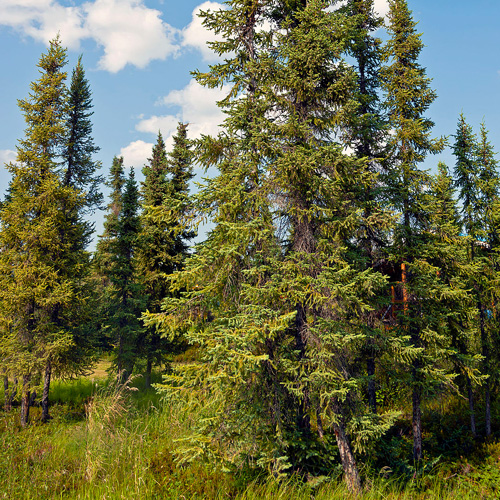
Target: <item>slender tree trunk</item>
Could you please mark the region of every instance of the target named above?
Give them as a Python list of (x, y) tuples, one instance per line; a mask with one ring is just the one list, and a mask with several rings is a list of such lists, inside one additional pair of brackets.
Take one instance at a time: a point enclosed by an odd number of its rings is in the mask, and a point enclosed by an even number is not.
[[(299, 352), (299, 360), (301, 360), (305, 357), (305, 353), (307, 342), (306, 332), (307, 330), (307, 325), (306, 312), (302, 304), (297, 305), (296, 323), (295, 328), (295, 344), (296, 348)], [(309, 391), (305, 388), (303, 392), (303, 397), (298, 410), (298, 427), (301, 432), (305, 434), (310, 434), (310, 419), (309, 412), (310, 402)]]
[(422, 457), (422, 431), (421, 408), (421, 387), (415, 384), (417, 377), (417, 367), (414, 365), (413, 372), (413, 378), (414, 384), (412, 398), (413, 415), (412, 416), (413, 442), (413, 457), (415, 461), (420, 461)]
[(31, 395), (29, 383), (30, 383), (30, 375), (23, 375), (23, 384), (21, 402), (21, 407), (20, 422), (22, 427), (26, 427), (29, 422), (30, 394)]
[(472, 384), (469, 376), (466, 373), (466, 379), (468, 395), (469, 410), (470, 416), (470, 424), (471, 432), (474, 437), (476, 437), (476, 424), (475, 419), (474, 400), (472, 386)]
[(152, 361), (150, 357), (148, 355), (147, 362), (145, 380), (145, 385), (146, 389), (149, 389), (151, 386), (151, 381), (152, 365)]
[(319, 403), (316, 407), (316, 415), (317, 425), (318, 435), (321, 441), (324, 441), (324, 432), (322, 420), (321, 415), (321, 411)]
[[(482, 349), (482, 354), (484, 358), (485, 373), (490, 376), (490, 367), (489, 365), (490, 357), (488, 341), (485, 324), (485, 314), (484, 307), (481, 301), (478, 301), (478, 307), (480, 318), (480, 325)], [(491, 434), (491, 406), (490, 383), (489, 376), (485, 382), (485, 432), (488, 438)]]
[(491, 434), (491, 401), (490, 382), (488, 378), (485, 383), (485, 432), (488, 438)]
[[(373, 354), (369, 354), (367, 360), (367, 374), (369, 378), (368, 385), (368, 397), (370, 408), (373, 413), (377, 413), (376, 389), (375, 380), (375, 358)], [(369, 341), (369, 346), (374, 342), (371, 338)]]
[(361, 481), (359, 473), (349, 439), (345, 431), (344, 421), (340, 409), (340, 403), (335, 399), (333, 404), (333, 408), (337, 418), (337, 422), (333, 424), (333, 428), (335, 435), (345, 476), (345, 480), (348, 488), (351, 493), (356, 494), (360, 492), (361, 488)]
[(29, 407), (33, 407), (34, 406), (37, 395), (37, 392), (35, 388), (31, 393), (30, 399), (29, 402)]
[(42, 407), (42, 421), (46, 422), (50, 419), (49, 410), (49, 395), (51, 378), (52, 368), (51, 363), (49, 360), (46, 365), (43, 390), (41, 403)]
[(124, 349), (123, 345), (124, 341), (123, 337), (120, 333), (118, 340), (118, 344), (117, 367), (117, 383), (119, 384), (123, 383), (126, 379), (126, 375), (123, 360), (123, 353)]

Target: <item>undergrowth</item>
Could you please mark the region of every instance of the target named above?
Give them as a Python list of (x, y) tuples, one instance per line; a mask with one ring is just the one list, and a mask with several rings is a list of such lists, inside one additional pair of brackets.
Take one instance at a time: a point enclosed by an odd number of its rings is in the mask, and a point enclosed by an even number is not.
[[(40, 408), (33, 407), (31, 425), (25, 429), (19, 427), (17, 407), (10, 412), (0, 411), (0, 499), (192, 499), (290, 500), (301, 499), (331, 500), (351, 498), (342, 482), (328, 477), (293, 477), (279, 481), (245, 470), (224, 473), (217, 465), (199, 461), (180, 466), (175, 460), (176, 442), (185, 435), (197, 417), (180, 401), (164, 403), (153, 390), (145, 390), (143, 380), (138, 378), (119, 386), (103, 379), (97, 382), (87, 379), (54, 383), (51, 394), (51, 421), (47, 424), (40, 423)], [(485, 444), (476, 442), (453, 444), (454, 429), (463, 423), (453, 403), (449, 402), (439, 415), (429, 409), (425, 425), (430, 435), (439, 437), (427, 442), (427, 453), (424, 468), (417, 469), (405, 459), (411, 446), (405, 420), (398, 423), (381, 445), (377, 456), (367, 460), (364, 472), (365, 482), (362, 500), (383, 499), (413, 500), (458, 498), (462, 500), (500, 498), (500, 443), (494, 440)], [(459, 446), (469, 446), (466, 457), (460, 455)]]

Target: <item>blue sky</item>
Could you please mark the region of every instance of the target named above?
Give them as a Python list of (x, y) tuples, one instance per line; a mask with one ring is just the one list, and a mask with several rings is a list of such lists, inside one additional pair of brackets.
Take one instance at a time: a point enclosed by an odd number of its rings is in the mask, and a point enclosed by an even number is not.
[[(2, 69), (0, 76), (0, 192), (4, 192), (9, 178), (2, 163), (15, 159), (15, 148), (18, 140), (23, 137), (24, 121), (16, 102), (28, 96), (30, 82), (38, 77), (36, 65), (50, 38), (60, 31), (63, 43), (68, 47), (69, 74), (80, 53), (93, 92), (94, 108), (94, 137), (101, 150), (98, 156), (106, 175), (114, 155), (124, 155), (126, 166), (135, 167), (140, 179), (140, 170), (149, 155), (159, 129), (168, 141), (178, 120), (189, 121), (192, 136), (216, 132), (221, 116), (214, 102), (223, 95), (220, 91), (203, 89), (191, 80), (190, 70), (203, 69), (214, 60), (205, 42), (213, 37), (203, 29), (196, 15), (199, 8), (217, 8), (217, 3), (194, 0), (0, 0), (0, 58)], [(449, 135), (454, 133), (459, 113), (463, 111), (471, 124), (478, 129), (480, 121), (485, 119), (493, 145), (500, 150), (500, 33), (498, 27), (500, 4), (499, 0), (408, 0), (426, 46), (420, 58), (439, 96), (427, 115), (436, 122), (435, 135)], [(425, 162), (430, 169), (441, 159), (451, 166), (454, 161), (449, 150)], [(376, 0), (376, 6), (383, 15), (387, 10), (386, 0)]]

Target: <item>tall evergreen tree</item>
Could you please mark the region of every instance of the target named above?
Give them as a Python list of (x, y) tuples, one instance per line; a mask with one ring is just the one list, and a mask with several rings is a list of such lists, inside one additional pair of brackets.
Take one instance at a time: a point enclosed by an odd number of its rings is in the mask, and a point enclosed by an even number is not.
[(418, 263), (416, 259), (421, 251), (421, 233), (426, 214), (421, 207), (423, 193), (429, 184), (429, 175), (418, 167), (429, 153), (438, 153), (444, 146), (444, 140), (431, 139), (431, 130), (434, 123), (423, 115), (437, 96), (430, 86), (430, 79), (426, 76), (425, 69), (419, 65), (418, 60), (423, 44), (416, 30), (416, 24), (405, 0), (389, 0), (389, 23), (388, 30), (390, 37), (385, 50), (387, 66), (383, 68), (383, 79), (385, 91), (385, 104), (392, 133), (389, 137), (389, 149), (392, 164), (389, 168), (387, 179), (389, 194), (395, 209), (402, 215), (394, 233), (393, 258), (402, 271), (403, 294), (406, 304), (405, 317), (401, 319), (401, 335), (409, 335), (409, 348), (413, 349), (413, 360), (411, 364), (411, 376), (413, 415), (412, 420), (414, 444), (413, 453), (415, 461), (422, 459), (422, 434), (421, 401), (428, 371), (435, 359), (429, 350), (432, 342), (427, 345), (423, 335), (424, 328), (432, 330), (428, 322), (430, 317), (425, 314), (422, 302), (427, 292), (423, 272), (433, 272)]
[[(0, 258), (1, 300), (2, 304), (3, 350), (11, 373), (17, 375), (22, 381), (21, 424), (27, 425), (29, 417), (30, 394), (38, 374), (45, 373), (45, 384), (42, 402), (44, 418), (48, 418), (48, 388), (53, 370), (60, 370), (75, 344), (67, 319), (70, 309), (78, 306), (85, 299), (78, 294), (75, 285), (84, 258), (82, 245), (77, 245), (75, 239), (79, 233), (74, 226), (74, 221), (67, 213), (78, 213), (86, 202), (79, 191), (62, 183), (58, 172), (60, 155), (66, 139), (67, 94), (65, 83), (66, 74), (63, 70), (66, 63), (66, 52), (57, 38), (51, 41), (47, 53), (42, 55), (39, 64), (40, 79), (32, 83), (29, 99), (19, 101), (19, 107), (23, 111), (27, 125), (25, 136), (17, 148), (17, 162), (8, 166), (12, 176), (9, 201), (3, 206), (1, 219), (0, 244), (2, 251)], [(75, 256), (75, 247), (80, 249)]]
[[(148, 299), (146, 309), (151, 312), (160, 312), (161, 301), (169, 294), (168, 277), (174, 272), (180, 270), (187, 255), (189, 239), (195, 234), (184, 229), (183, 223), (188, 207), (188, 182), (192, 177), (190, 142), (187, 138), (187, 125), (179, 124), (177, 133), (174, 137), (174, 149), (168, 156), (161, 133), (158, 134), (157, 142), (153, 148), (152, 157), (143, 169), (145, 180), (142, 186), (142, 200), (141, 229), (138, 239), (137, 260), (139, 273)], [(150, 385), (152, 363), (155, 358), (159, 362), (166, 351), (171, 350), (175, 347), (159, 334), (153, 326), (144, 330), (144, 338), (141, 342), (147, 360), (146, 373), (146, 386)]]
[[(229, 9), (205, 14), (205, 24), (228, 37), (225, 42), (212, 44), (216, 52), (232, 55), (227, 61), (198, 76), (200, 82), (211, 87), (231, 82), (233, 90), (221, 104), (227, 114), (223, 133), (214, 138), (204, 137), (197, 147), (197, 160), (205, 166), (216, 165), (220, 172), (198, 196), (198, 208), (216, 223), (206, 241), (186, 263), (186, 269), (174, 276), (174, 285), (188, 292), (165, 302), (165, 313), (148, 316), (149, 320), (165, 331), (182, 322), (191, 325), (186, 337), (202, 347), (204, 364), (181, 367), (183, 387), (204, 390), (209, 382), (211, 394), (218, 396), (218, 411), (200, 423), (200, 432), (216, 441), (224, 459), (236, 462), (249, 456), (277, 472), (292, 468), (304, 470), (312, 466), (304, 452), (304, 443), (321, 448), (320, 462), (330, 455), (327, 433), (335, 437), (349, 487), (356, 492), (361, 485), (352, 447), (362, 449), (367, 442), (353, 430), (362, 425), (364, 436), (379, 436), (387, 427), (387, 421), (360, 417), (359, 390), (365, 377), (357, 377), (350, 369), (365, 338), (358, 318), (368, 307), (367, 296), (385, 285), (385, 279), (371, 269), (359, 272), (351, 267), (345, 247), (359, 226), (358, 195), (372, 178), (363, 161), (343, 153), (343, 145), (330, 141), (350, 110), (357, 76), (341, 58), (346, 49), (346, 18), (342, 12), (327, 12), (323, 1), (263, 3), (252, 0), (233, 1)], [(258, 27), (266, 20), (272, 27), (267, 33)], [(226, 453), (223, 441), (235, 443)]]
[(105, 217), (103, 234), (99, 238), (96, 248), (96, 256), (95, 261), (98, 271), (102, 276), (106, 276), (107, 269), (111, 268), (112, 250), (112, 243), (116, 240), (118, 233), (119, 218), (122, 210), (122, 193), (125, 181), (123, 162), (123, 157), (114, 157), (112, 163), (108, 180), (107, 185), (111, 190), (110, 197), (110, 201), (107, 207), (107, 213)]
[(73, 72), (70, 86), (68, 90), (68, 107), (67, 126), (68, 132), (67, 143), (62, 155), (64, 163), (62, 172), (64, 185), (71, 186), (85, 192), (87, 212), (92, 212), (96, 209), (101, 207), (103, 197), (99, 187), (103, 181), (102, 176), (97, 173), (101, 166), (100, 162), (93, 160), (93, 155), (101, 149), (96, 146), (92, 137), (92, 126), (91, 117), (93, 113), (92, 97), (89, 83), (86, 77), (80, 56)]
[(446, 166), (440, 162), (438, 166), (438, 174), (432, 178), (429, 191), (424, 196), (422, 207), (428, 214), (424, 230), (425, 237), (423, 241), (421, 257), (422, 261), (436, 268), (436, 274), (432, 278), (432, 284), (428, 285), (431, 300), (427, 299), (427, 304), (432, 303), (440, 319), (439, 329), (446, 338), (448, 352), (442, 352), (442, 362), (449, 358), (454, 366), (455, 373), (463, 375), (469, 406), (471, 434), (476, 435), (476, 424), (473, 391), (473, 383), (481, 383), (485, 378), (479, 374), (476, 357), (477, 353), (473, 347), (476, 341), (475, 323), (469, 320), (475, 316), (475, 301), (470, 292), (471, 280), (478, 272), (477, 263), (470, 260), (470, 237), (464, 237), (457, 201), (454, 196), (454, 182)]
[(455, 172), (455, 182), (459, 190), (462, 207), (462, 224), (469, 241), (469, 258), (477, 267), (476, 272), (471, 281), (472, 294), (476, 303), (481, 353), (483, 357), (482, 371), (486, 378), (484, 382), (485, 417), (485, 430), (488, 437), (491, 433), (491, 379), (492, 375), (491, 336), (496, 331), (489, 315), (490, 307), (496, 308), (496, 302), (494, 284), (498, 270), (497, 251), (499, 244), (498, 236), (499, 218), (499, 199), (500, 179), (497, 169), (497, 163), (493, 149), (489, 141), (485, 124), (481, 123), (480, 138), (475, 135), (472, 128), (466, 121), (465, 116), (460, 114), (453, 150), (456, 158)]
[[(387, 126), (379, 96), (381, 83), (380, 74), (382, 55), (382, 41), (374, 34), (383, 24), (383, 19), (375, 14), (373, 0), (350, 0), (344, 8), (352, 24), (348, 53), (354, 58), (357, 77), (355, 96), (357, 102), (356, 109), (346, 117), (348, 125), (344, 133), (348, 145), (353, 148), (357, 157), (365, 160), (367, 172), (374, 174), (371, 181), (360, 194), (358, 201), (363, 212), (364, 221), (360, 226), (353, 250), (358, 253), (357, 264), (359, 269), (379, 268), (381, 261), (385, 256), (383, 252), (392, 222), (390, 212), (384, 209), (382, 182), (383, 166), (386, 160)], [(375, 374), (376, 358), (381, 355), (385, 326), (377, 319), (377, 312), (386, 306), (387, 298), (382, 294), (372, 298), (372, 310), (366, 312), (365, 317), (367, 339), (364, 359), (368, 377), (368, 400), (373, 413), (377, 412)]]
[(140, 315), (145, 303), (142, 286), (140, 285), (136, 270), (135, 254), (137, 249), (140, 226), (139, 215), (139, 193), (133, 170), (131, 169), (128, 178), (124, 178), (123, 158), (114, 158), (110, 174), (109, 185), (112, 189), (111, 198), (105, 223), (104, 232), (98, 245), (96, 258), (98, 269), (107, 282), (105, 295), (106, 307), (104, 325), (107, 335), (115, 349), (114, 363), (116, 367), (119, 381), (125, 381), (131, 374), (138, 355), (138, 342), (141, 332)]

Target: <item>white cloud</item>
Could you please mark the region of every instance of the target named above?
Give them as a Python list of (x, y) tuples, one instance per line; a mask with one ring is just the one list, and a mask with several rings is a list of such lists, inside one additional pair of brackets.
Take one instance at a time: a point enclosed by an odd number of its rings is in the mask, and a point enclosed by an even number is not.
[(100, 67), (111, 72), (116, 72), (122, 69), (129, 63), (143, 69), (150, 61), (157, 59), (163, 60), (168, 56), (177, 54), (178, 48), (175, 42), (177, 30), (161, 20), (161, 11), (148, 8), (143, 4), (142, 0), (98, 0), (94, 2), (85, 4), (83, 8), (86, 14), (86, 26), (91, 37), (103, 46), (104, 54), (99, 63)]
[(81, 9), (77, 7), (66, 7), (61, 5), (53, 0), (1, 0), (0, 5), (0, 25), (8, 26), (20, 32), (37, 40), (45, 42), (55, 37), (59, 31), (64, 44), (72, 48), (78, 49), (80, 40), (86, 36), (87, 32), (83, 24), (83, 19)]
[(137, 124), (136, 129), (141, 132), (156, 134), (160, 131), (164, 137), (167, 137), (175, 130), (180, 119), (178, 116), (169, 115), (163, 116), (158, 116), (154, 115), (146, 119), (143, 119)]
[(374, 5), (374, 9), (378, 14), (382, 16), (386, 16), (389, 11), (389, 6), (387, 0), (375, 0)]
[(17, 155), (16, 151), (10, 150), (6, 149), (8, 150), (0, 150), (0, 168), (3, 168), (5, 164), (6, 164), (17, 161), (16, 160)]
[(204, 60), (209, 62), (217, 60), (218, 56), (211, 50), (207, 44), (207, 42), (216, 41), (220, 41), (224, 38), (208, 30), (202, 25), (202, 20), (199, 16), (200, 11), (216, 11), (222, 9), (223, 5), (219, 3), (210, 1), (206, 1), (193, 10), (191, 23), (182, 31), (182, 45), (185, 47), (192, 47), (200, 51)]
[(0, 25), (8, 26), (27, 36), (46, 43), (59, 32), (64, 46), (77, 49), (82, 39), (90, 38), (103, 48), (104, 54), (99, 62), (99, 68), (112, 72), (117, 72), (129, 64), (142, 68), (155, 59), (162, 60), (177, 53), (180, 47), (177, 41), (179, 31), (162, 21), (160, 11), (146, 7), (143, 0), (96, 0), (87, 2), (79, 6), (64, 6), (56, 0), (0, 0)]
[(221, 89), (209, 89), (201, 86), (193, 79), (184, 89), (172, 91), (158, 102), (162, 105), (173, 106), (179, 109), (178, 113), (152, 117), (141, 120), (135, 128), (140, 131), (155, 134), (160, 130), (166, 139), (171, 139), (171, 135), (175, 132), (178, 122), (189, 123), (189, 138), (197, 138), (204, 134), (215, 135), (225, 116), (215, 103), (227, 95), (229, 91), (228, 86)]
[(123, 156), (124, 162), (125, 167), (142, 168), (147, 161), (151, 156), (152, 152), (153, 144), (140, 140), (138, 140), (131, 143), (125, 147), (120, 149), (120, 156)]

